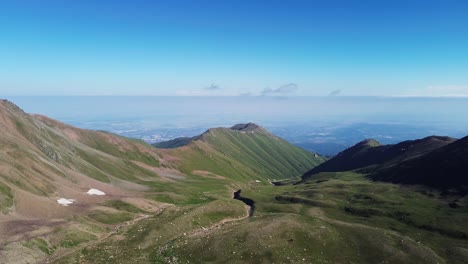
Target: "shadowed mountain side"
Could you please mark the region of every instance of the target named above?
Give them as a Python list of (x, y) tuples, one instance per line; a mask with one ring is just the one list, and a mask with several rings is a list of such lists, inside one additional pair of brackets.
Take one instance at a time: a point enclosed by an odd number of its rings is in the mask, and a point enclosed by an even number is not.
[(360, 169), (364, 172), (374, 171), (376, 167), (387, 166), (428, 153), (434, 150), (447, 145), (457, 140), (449, 137), (431, 136), (422, 139), (405, 141), (394, 145), (382, 145), (377, 141), (373, 139), (367, 139), (345, 150), (334, 157), (309, 171), (302, 176), (303, 180), (311, 177), (311, 176), (320, 172), (339, 172)]
[(466, 193), (468, 192), (468, 137), (463, 138), (429, 153), (413, 159), (403, 161), (394, 165), (381, 168), (369, 176), (371, 179), (396, 183), (413, 184), (419, 184), (441, 189), (449, 189), (454, 188)]
[(193, 141), (197, 140), (197, 137), (180, 137), (175, 139), (157, 143), (153, 144), (156, 148), (168, 149), (181, 147), (186, 145)]

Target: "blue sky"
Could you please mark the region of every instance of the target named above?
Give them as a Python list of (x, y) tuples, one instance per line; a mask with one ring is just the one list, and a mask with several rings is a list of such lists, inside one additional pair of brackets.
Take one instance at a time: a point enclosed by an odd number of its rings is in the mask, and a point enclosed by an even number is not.
[(122, 1), (35, 1), (14, 0), (0, 2), (0, 95), (246, 95), (289, 96), (366, 95), (391, 96), (468, 96), (468, 1), (353, 1), (349, 0), (313, 1), (254, 1), (250, 0), (220, 1), (209, 0), (191, 1)]

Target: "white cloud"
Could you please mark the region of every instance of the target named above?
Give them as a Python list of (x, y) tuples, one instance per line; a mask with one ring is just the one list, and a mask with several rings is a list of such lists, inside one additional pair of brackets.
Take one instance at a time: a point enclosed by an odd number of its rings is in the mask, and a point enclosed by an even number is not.
[(205, 90), (211, 91), (220, 90), (221, 88), (220, 86), (213, 83), (209, 86), (204, 88), (206, 89)]
[(210, 90), (203, 89), (199, 90), (180, 90), (176, 91), (176, 96), (237, 96), (239, 95), (239, 91), (221, 89), (215, 90)]
[(338, 90), (335, 90), (329, 93), (329, 96), (337, 96), (341, 94), (341, 90), (340, 89), (336, 89)]
[(296, 92), (298, 89), (298, 85), (294, 83), (287, 83), (289, 84), (285, 84), (275, 89), (267, 88), (264, 89), (261, 93), (261, 95), (265, 96), (268, 95), (277, 95), (282, 96)]
[(222, 87), (214, 83), (210, 85), (200, 89), (188, 90), (180, 90), (176, 91), (176, 95), (179, 96), (234, 96), (238, 95), (238, 92), (236, 92), (221, 88)]

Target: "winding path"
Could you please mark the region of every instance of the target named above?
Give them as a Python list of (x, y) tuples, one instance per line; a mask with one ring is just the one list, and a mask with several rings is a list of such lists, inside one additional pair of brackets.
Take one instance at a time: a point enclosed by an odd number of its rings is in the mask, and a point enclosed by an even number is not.
[[(63, 251), (48, 257), (38, 263), (44, 264), (51, 263), (60, 259), (71, 255), (79, 251), (88, 246), (94, 245), (104, 241), (111, 236), (115, 234), (122, 228), (126, 227), (131, 226), (141, 221), (150, 217), (155, 217), (152, 215), (144, 214), (124, 223), (114, 226), (112, 230), (108, 233), (101, 237), (96, 240), (90, 241), (86, 243), (81, 244), (75, 248), (69, 250)], [(235, 218), (225, 218), (215, 223), (208, 227), (203, 227), (193, 230), (190, 233), (182, 235), (185, 236), (192, 237), (202, 235), (206, 235), (215, 230), (220, 228), (224, 225), (230, 223), (244, 220), (252, 216), (255, 209), (255, 201), (248, 198), (241, 197), (240, 194), (241, 190), (238, 190), (234, 195), (233, 199), (239, 200), (245, 203), (245, 215)], [(165, 244), (164, 246), (160, 247), (160, 251), (164, 249), (171, 241), (175, 241), (183, 236), (178, 236)], [(162, 208), (159, 212), (160, 215), (165, 208)]]
[[(83, 243), (76, 247), (70, 250), (63, 251), (48, 257), (37, 263), (44, 264), (51, 263), (60, 259), (68, 256), (88, 246), (90, 246), (98, 243), (103, 241), (113, 235), (117, 233), (121, 228), (133, 225), (138, 222), (153, 216), (154, 215), (151, 215), (143, 214), (129, 221), (124, 222), (126, 223), (119, 224), (113, 227), (112, 231), (97, 239), (98, 240), (93, 240), (86, 243)], [(162, 212), (163, 208), (160, 212)]]
[(219, 228), (225, 224), (229, 223), (243, 220), (248, 218), (252, 216), (250, 215), (251, 207), (246, 205), (245, 207), (246, 213), (245, 215), (237, 218), (225, 218), (214, 224), (207, 228), (203, 227), (194, 230), (187, 235), (191, 237), (201, 235), (205, 235), (218, 228)]

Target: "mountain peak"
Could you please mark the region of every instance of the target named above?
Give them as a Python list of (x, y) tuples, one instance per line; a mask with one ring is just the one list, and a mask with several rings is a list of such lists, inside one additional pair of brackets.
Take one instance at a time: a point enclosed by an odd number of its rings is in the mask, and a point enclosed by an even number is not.
[(8, 100), (4, 99), (0, 99), (0, 107), (1, 105), (3, 109), (4, 108), (10, 111), (22, 114), (26, 114), (25, 113), (22, 109), (12, 102)]
[(421, 141), (426, 142), (436, 142), (441, 141), (448, 142), (452, 142), (456, 140), (457, 139), (446, 136), (439, 136), (433, 135), (431, 136), (426, 137), (422, 139), (421, 140)]
[(255, 131), (259, 129), (262, 129), (261, 126), (258, 125), (254, 123), (248, 122), (250, 123), (242, 124), (237, 124), (233, 126), (229, 129), (234, 130), (245, 132), (250, 132)]
[(374, 139), (366, 139), (364, 140), (359, 142), (353, 146), (339, 153), (337, 156), (343, 156), (349, 155), (354, 156), (359, 153), (367, 151), (370, 148), (378, 147), (381, 146), (381, 143)]
[(372, 147), (379, 146), (382, 144), (380, 142), (374, 139), (370, 138), (371, 139), (366, 139), (356, 144), (355, 146), (368, 146)]
[(177, 138), (167, 141), (156, 143), (152, 145), (158, 148), (175, 148), (187, 145), (192, 142), (197, 141), (207, 141), (213, 136), (220, 133), (231, 133), (240, 132), (244, 134), (246, 133), (250, 134), (256, 132), (264, 132), (261, 134), (269, 135), (273, 136), (267, 131), (259, 125), (250, 122), (248, 123), (240, 123), (228, 128), (224, 127), (211, 128), (199, 135), (191, 137), (183, 137)]

